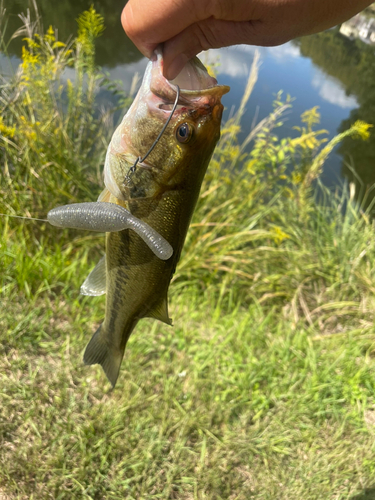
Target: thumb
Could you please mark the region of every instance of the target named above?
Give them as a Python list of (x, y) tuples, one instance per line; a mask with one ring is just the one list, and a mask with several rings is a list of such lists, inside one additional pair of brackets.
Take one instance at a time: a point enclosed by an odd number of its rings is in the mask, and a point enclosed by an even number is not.
[(163, 55), (164, 61), (164, 76), (171, 80), (175, 78), (183, 68), (187, 61), (203, 50), (207, 50), (213, 48), (225, 47), (242, 43), (262, 45), (273, 45), (281, 42), (276, 41), (273, 43), (271, 37), (262, 32), (263, 24), (261, 21), (223, 21), (212, 18), (192, 24), (180, 33), (164, 43)]

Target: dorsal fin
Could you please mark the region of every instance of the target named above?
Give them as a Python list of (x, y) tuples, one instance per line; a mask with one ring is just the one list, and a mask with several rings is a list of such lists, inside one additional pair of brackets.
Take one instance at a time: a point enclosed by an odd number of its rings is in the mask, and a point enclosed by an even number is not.
[(95, 268), (92, 270), (82, 285), (79, 292), (83, 295), (94, 296), (98, 296), (102, 295), (106, 293), (106, 256), (104, 255), (99, 261)]
[(156, 319), (165, 323), (169, 325), (172, 325), (172, 320), (169, 316), (168, 311), (168, 303), (167, 296), (161, 299), (151, 310), (149, 310), (145, 317), (148, 317)]

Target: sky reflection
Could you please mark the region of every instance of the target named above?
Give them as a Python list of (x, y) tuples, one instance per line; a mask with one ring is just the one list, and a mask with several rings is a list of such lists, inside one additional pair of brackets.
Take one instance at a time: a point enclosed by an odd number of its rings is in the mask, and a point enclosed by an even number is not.
[[(247, 106), (247, 110), (242, 121), (243, 135), (246, 136), (256, 116), (258, 122), (272, 111), (272, 102), (279, 90), (283, 90), (284, 95), (289, 94), (294, 98), (293, 107), (282, 128), (277, 130), (280, 137), (296, 135), (293, 126), (300, 124), (300, 116), (305, 110), (318, 105), (321, 113), (321, 128), (328, 130), (331, 137), (336, 133), (340, 125), (348, 116), (350, 111), (358, 106), (356, 98), (351, 95), (347, 95), (343, 86), (339, 80), (327, 75), (307, 58), (301, 56), (299, 46), (291, 42), (278, 47), (256, 47), (243, 45), (209, 51), (201, 55), (202, 62), (214, 65), (219, 83), (231, 86), (231, 92), (222, 98), (225, 107), (224, 120), (239, 106), (249, 74), (255, 51), (260, 50), (261, 62), (257, 83)], [(148, 60), (143, 58), (138, 61), (104, 68), (111, 78), (119, 81), (125, 91), (130, 92), (134, 74), (138, 73), (141, 81)], [(341, 157), (334, 155), (328, 160), (323, 177), (324, 182), (331, 185), (336, 184), (341, 175)], [(10, 74), (13, 68), (17, 67), (19, 59), (13, 55), (10, 59), (0, 53), (0, 74)], [(63, 76), (64, 80), (73, 78), (74, 70), (67, 69)], [(104, 100), (111, 105), (107, 95)]]

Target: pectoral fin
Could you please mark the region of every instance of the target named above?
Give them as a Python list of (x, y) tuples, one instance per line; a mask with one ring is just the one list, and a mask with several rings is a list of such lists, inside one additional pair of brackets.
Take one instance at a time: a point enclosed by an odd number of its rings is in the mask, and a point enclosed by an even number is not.
[(83, 295), (92, 296), (98, 296), (102, 295), (106, 293), (106, 256), (103, 256), (99, 261), (95, 268), (92, 270), (82, 285), (79, 292)]
[(156, 319), (165, 323), (168, 325), (172, 325), (172, 320), (169, 316), (168, 311), (168, 305), (167, 296), (160, 301), (147, 313), (146, 317), (148, 317)]
[(110, 191), (106, 188), (104, 188), (104, 189), (99, 196), (97, 201), (100, 202), (109, 202), (111, 197), (111, 195)]

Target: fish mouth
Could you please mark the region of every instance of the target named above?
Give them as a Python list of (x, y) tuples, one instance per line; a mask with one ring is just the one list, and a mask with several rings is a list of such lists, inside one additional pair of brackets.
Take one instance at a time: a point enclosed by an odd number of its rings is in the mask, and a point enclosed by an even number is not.
[(177, 90), (177, 85), (180, 89), (180, 96), (177, 104), (181, 106), (198, 107), (209, 105), (211, 108), (215, 104), (220, 101), (221, 97), (229, 91), (230, 87), (223, 85), (218, 85), (217, 81), (214, 77), (210, 76), (205, 67), (197, 57), (192, 58), (185, 66), (179, 74), (174, 80), (170, 81), (165, 78), (163, 74), (163, 67), (164, 63), (161, 48), (155, 50), (152, 61), (150, 89), (153, 94), (163, 101), (158, 105), (159, 109), (170, 110), (176, 98)]

